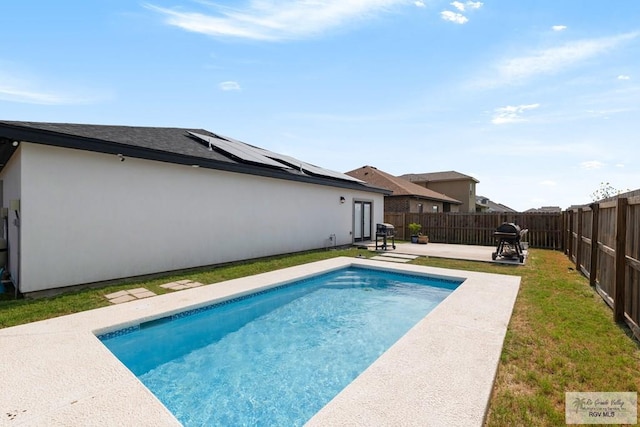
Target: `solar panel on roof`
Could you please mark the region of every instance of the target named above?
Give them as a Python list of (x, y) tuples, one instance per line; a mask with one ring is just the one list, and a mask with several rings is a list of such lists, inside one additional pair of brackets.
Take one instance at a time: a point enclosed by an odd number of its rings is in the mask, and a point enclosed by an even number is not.
[(290, 167), (272, 159), (264, 155), (256, 148), (243, 143), (239, 141), (216, 138), (189, 131), (190, 134), (207, 143), (210, 149), (216, 148), (247, 162), (255, 163), (277, 167), (283, 169), (291, 169)]
[(289, 156), (261, 149), (265, 156), (286, 162), (294, 167), (298, 167), (304, 171), (308, 172), (314, 175), (318, 175), (328, 177), (357, 182), (365, 182), (358, 179), (342, 173), (319, 167), (299, 160)]

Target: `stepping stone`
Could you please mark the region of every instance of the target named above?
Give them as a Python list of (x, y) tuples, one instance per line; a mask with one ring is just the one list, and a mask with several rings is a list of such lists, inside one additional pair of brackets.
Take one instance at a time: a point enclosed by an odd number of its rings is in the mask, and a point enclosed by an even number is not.
[(166, 289), (175, 290), (180, 290), (197, 287), (204, 286), (204, 284), (199, 282), (193, 282), (195, 281), (184, 279), (186, 280), (181, 280), (161, 285), (159, 286)]
[(126, 295), (120, 296), (109, 300), (110, 302), (114, 304), (118, 304), (134, 300), (136, 300), (136, 297), (132, 295), (128, 294)]
[(396, 258), (401, 258), (411, 260), (418, 258), (420, 257), (416, 255), (405, 254), (399, 253), (381, 253), (378, 255), (382, 256)]
[(154, 292), (150, 291), (145, 288), (138, 288), (130, 290), (124, 290), (112, 293), (104, 296), (113, 304), (118, 304), (130, 301), (149, 297), (156, 296)]
[(110, 299), (112, 299), (124, 296), (130, 294), (125, 290), (121, 290), (123, 291), (119, 291), (109, 294), (105, 295), (105, 298)]
[(411, 260), (409, 259), (401, 258), (397, 258), (385, 256), (375, 256), (369, 259), (376, 260), (391, 262), (405, 263)]
[(146, 290), (148, 291), (144, 292), (138, 292), (132, 295), (135, 297), (139, 299), (151, 297), (156, 296), (156, 295), (154, 292)]
[(197, 287), (204, 286), (204, 284), (199, 282), (192, 282), (185, 284), (186, 287), (191, 288)]

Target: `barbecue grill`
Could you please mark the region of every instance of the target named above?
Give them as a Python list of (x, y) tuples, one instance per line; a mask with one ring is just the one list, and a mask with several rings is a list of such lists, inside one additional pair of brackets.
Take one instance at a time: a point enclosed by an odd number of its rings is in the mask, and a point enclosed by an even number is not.
[(386, 239), (391, 238), (391, 245), (393, 249), (396, 249), (395, 242), (395, 228), (392, 224), (386, 223), (377, 223), (376, 226), (376, 250), (378, 250), (378, 241), (380, 237), (382, 240), (380, 246), (382, 250), (387, 250), (388, 243)]
[(521, 244), (521, 238), (528, 230), (523, 230), (517, 225), (513, 223), (509, 223), (505, 222), (498, 227), (494, 233), (495, 238), (498, 240), (496, 251), (492, 253), (492, 260), (496, 260), (499, 257), (509, 259), (518, 258), (521, 263), (524, 262), (524, 256)]

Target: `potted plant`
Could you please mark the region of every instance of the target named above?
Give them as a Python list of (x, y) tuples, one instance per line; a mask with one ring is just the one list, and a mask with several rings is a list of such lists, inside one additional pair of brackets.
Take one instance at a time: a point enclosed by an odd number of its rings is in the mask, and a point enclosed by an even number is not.
[(422, 244), (427, 244), (429, 241), (428, 236), (423, 234), (419, 233), (417, 241), (417, 243)]
[(411, 242), (414, 243), (418, 243), (418, 235), (421, 228), (421, 225), (417, 223), (409, 223), (408, 226), (411, 236)]

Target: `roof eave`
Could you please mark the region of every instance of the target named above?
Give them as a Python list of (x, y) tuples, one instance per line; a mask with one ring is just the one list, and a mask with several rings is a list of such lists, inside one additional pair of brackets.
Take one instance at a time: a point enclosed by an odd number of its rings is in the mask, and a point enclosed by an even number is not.
[[(227, 162), (165, 151), (133, 146), (116, 142), (65, 134), (34, 128), (25, 128), (15, 124), (1, 123), (2, 137), (19, 142), (23, 141), (32, 143), (106, 154), (120, 155), (126, 157), (142, 159), (226, 171), (313, 184), (385, 194), (389, 192), (389, 190), (355, 182), (307, 175), (294, 175), (284, 170), (257, 166), (231, 161)], [(5, 157), (0, 160), (0, 172), (16, 150), (9, 150)]]

